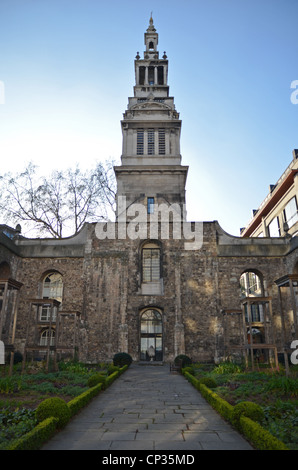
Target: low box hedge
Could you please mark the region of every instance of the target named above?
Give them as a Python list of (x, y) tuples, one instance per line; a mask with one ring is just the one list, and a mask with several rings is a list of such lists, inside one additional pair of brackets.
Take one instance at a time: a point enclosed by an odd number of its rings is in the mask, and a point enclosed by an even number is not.
[(69, 407), (71, 417), (72, 417), (76, 414), (85, 406), (90, 402), (92, 398), (96, 396), (102, 389), (102, 383), (100, 383), (92, 387), (67, 403), (68, 409)]
[(237, 428), (257, 450), (289, 450), (286, 445), (266, 430), (258, 423), (243, 415), (238, 416), (238, 410), (237, 413), (237, 417), (235, 416), (236, 412), (233, 406), (223, 399), (212, 390), (193, 376), (187, 371), (181, 371), (185, 377), (202, 395), (216, 411), (234, 426), (236, 419), (238, 424)]
[[(40, 422), (33, 430), (18, 439), (13, 441), (5, 450), (37, 450), (48, 440), (52, 437), (59, 427), (58, 425), (59, 421), (57, 417), (50, 417)], [(70, 418), (71, 418), (90, 402), (103, 388), (103, 384), (99, 383), (73, 399), (66, 404), (70, 412)], [(105, 387), (109, 386), (117, 377), (127, 370), (128, 365), (126, 365), (116, 371), (106, 378)]]
[(58, 419), (54, 417), (51, 417), (44, 420), (38, 424), (35, 428), (25, 435), (18, 439), (13, 441), (7, 448), (7, 450), (39, 450), (43, 443), (50, 439), (55, 433), (57, 428)]
[(286, 445), (266, 430), (258, 423), (245, 416), (240, 416), (240, 426), (243, 433), (250, 442), (259, 450), (289, 450)]

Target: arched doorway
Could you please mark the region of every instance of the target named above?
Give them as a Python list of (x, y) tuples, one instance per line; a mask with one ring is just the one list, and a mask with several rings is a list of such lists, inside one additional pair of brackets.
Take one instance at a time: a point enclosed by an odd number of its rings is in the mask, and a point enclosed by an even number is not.
[(158, 310), (154, 309), (146, 309), (141, 313), (140, 320), (140, 361), (162, 361), (163, 359), (162, 322), (162, 318), (161, 314)]

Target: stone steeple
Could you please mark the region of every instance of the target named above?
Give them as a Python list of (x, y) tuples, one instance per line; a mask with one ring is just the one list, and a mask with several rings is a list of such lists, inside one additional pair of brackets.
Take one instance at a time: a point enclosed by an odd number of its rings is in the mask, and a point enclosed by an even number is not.
[(145, 49), (142, 59), (138, 52), (135, 59), (135, 77), (134, 96), (128, 98), (128, 106), (121, 122), (123, 141), (121, 161), (121, 166), (115, 167), (117, 182), (117, 196), (125, 196), (128, 204), (136, 203), (143, 203), (148, 207), (148, 198), (155, 203), (178, 203), (182, 206), (185, 202), (185, 187), (188, 167), (181, 166), (180, 143), (181, 121), (174, 105), (174, 98), (169, 96), (168, 75), (168, 62), (166, 52), (160, 59), (158, 49), (158, 36), (151, 16), (148, 27), (144, 35)]

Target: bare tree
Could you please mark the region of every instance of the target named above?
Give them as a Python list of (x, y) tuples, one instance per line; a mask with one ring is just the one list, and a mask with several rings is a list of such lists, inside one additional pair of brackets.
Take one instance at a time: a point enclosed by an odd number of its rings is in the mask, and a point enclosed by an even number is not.
[(108, 161), (104, 164), (98, 162), (93, 169), (82, 171), (77, 164), (74, 169), (70, 168), (65, 171), (54, 171), (48, 176), (37, 176), (37, 167), (30, 162), (22, 172), (14, 174), (8, 173), (0, 177), (0, 198), (1, 222), (6, 224), (19, 223), (24, 223), (27, 230), (33, 230), (34, 234), (59, 238), (77, 233), (86, 222), (91, 222), (108, 219), (115, 214), (115, 202), (116, 186), (113, 169), (113, 162)]

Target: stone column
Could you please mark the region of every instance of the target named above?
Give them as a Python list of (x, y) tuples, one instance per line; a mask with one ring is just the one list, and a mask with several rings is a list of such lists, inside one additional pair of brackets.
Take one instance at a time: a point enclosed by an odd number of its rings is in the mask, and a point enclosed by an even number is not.
[(158, 69), (156, 65), (154, 68), (154, 84), (157, 85), (158, 85)]
[(175, 357), (180, 354), (185, 354), (184, 324), (182, 320), (181, 305), (181, 294), (180, 273), (180, 265), (175, 268), (175, 290), (176, 294), (175, 315), (174, 340), (174, 351)]

